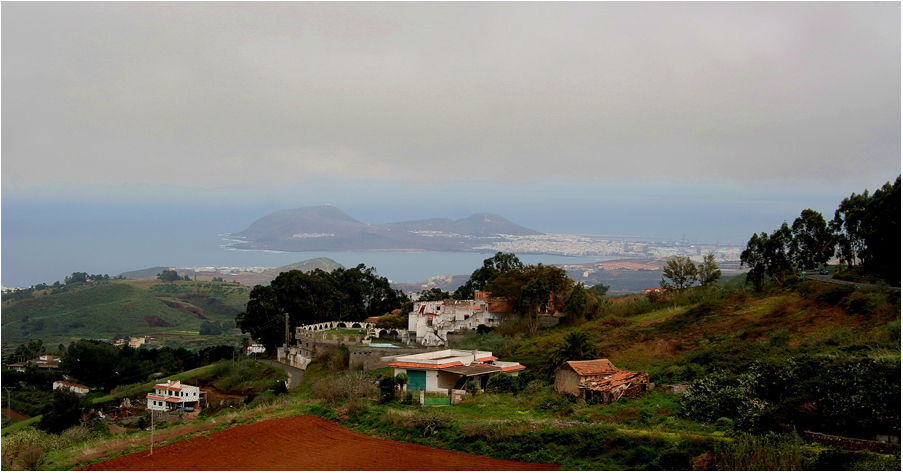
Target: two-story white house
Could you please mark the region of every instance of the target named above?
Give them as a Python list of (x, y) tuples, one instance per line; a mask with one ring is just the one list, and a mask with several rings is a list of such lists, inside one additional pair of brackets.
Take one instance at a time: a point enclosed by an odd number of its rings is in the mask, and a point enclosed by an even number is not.
[(155, 393), (146, 395), (147, 403), (147, 409), (155, 411), (166, 411), (179, 408), (188, 407), (192, 407), (196, 408), (200, 407), (200, 399), (204, 396), (198, 387), (185, 384), (183, 384), (178, 380), (173, 381), (167, 380), (167, 384), (156, 384), (154, 387)]

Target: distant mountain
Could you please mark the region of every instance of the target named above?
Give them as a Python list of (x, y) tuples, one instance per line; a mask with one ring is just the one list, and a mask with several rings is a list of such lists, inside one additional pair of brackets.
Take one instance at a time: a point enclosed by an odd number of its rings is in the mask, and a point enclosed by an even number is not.
[(464, 251), (482, 244), (503, 239), (499, 234), (514, 235), (538, 235), (542, 233), (514, 224), (498, 215), (485, 213), (476, 214), (464, 219), (454, 220), (442, 218), (375, 225), (364, 224), (331, 205), (278, 211), (258, 219), (243, 231), (232, 235), (246, 241), (232, 246), (241, 249), (276, 250), (281, 251), (336, 251), (391, 250)]

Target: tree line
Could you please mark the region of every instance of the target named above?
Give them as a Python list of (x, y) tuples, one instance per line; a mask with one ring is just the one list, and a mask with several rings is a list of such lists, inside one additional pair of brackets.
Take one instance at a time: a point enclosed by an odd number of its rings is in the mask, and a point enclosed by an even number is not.
[[(407, 313), (411, 310), (412, 302), (402, 291), (393, 289), (386, 278), (378, 276), (373, 268), (359, 265), (350, 269), (337, 269), (329, 273), (319, 269), (307, 273), (296, 270), (281, 273), (268, 286), (258, 285), (252, 289), (246, 310), (236, 316), (236, 326), (266, 347), (270, 354), (285, 341), (285, 315), (288, 314), (290, 330), (299, 325), (307, 325), (330, 321), (360, 322), (368, 317), (381, 317), (379, 327), (407, 328)], [(421, 293), (422, 300), (473, 299), (475, 291), (486, 291), (507, 302), (510, 310), (518, 315), (521, 329), (532, 334), (539, 328), (539, 315), (557, 312), (564, 314), (566, 322), (584, 317), (591, 319), (600, 312), (603, 304), (602, 297), (608, 288), (600, 285), (588, 288), (574, 282), (562, 268), (540, 264), (525, 266), (514, 254), (499, 253), (485, 260), (483, 266), (474, 271), (468, 281), (451, 294), (436, 288)], [(402, 314), (392, 315), (393, 309), (402, 309)]]
[(769, 235), (764, 232), (753, 234), (741, 255), (741, 265), (748, 265), (747, 281), (752, 283), (757, 291), (763, 290), (766, 275), (781, 288), (795, 278), (799, 271), (822, 267), (836, 255), (847, 268), (860, 267), (863, 274), (875, 276), (888, 283), (898, 285), (900, 280), (899, 263), (901, 254), (900, 199), (900, 175), (893, 184), (887, 183), (870, 195), (867, 189), (861, 194), (854, 193), (841, 202), (831, 221), (826, 221), (822, 214), (811, 209), (806, 209), (789, 225), (785, 222)]
[(339, 321), (358, 322), (370, 317), (377, 317), (402, 306), (408, 299), (404, 293), (391, 287), (388, 279), (377, 275), (373, 268), (367, 268), (362, 264), (350, 269), (339, 268), (329, 272), (318, 269), (308, 272), (293, 270), (281, 273), (268, 285), (256, 285), (252, 290), (245, 310), (236, 316), (236, 325), (244, 333), (249, 333), (255, 340), (264, 345), (270, 354), (275, 353), (276, 347), (282, 344), (285, 338), (285, 314), (288, 314), (290, 328), (334, 320)]

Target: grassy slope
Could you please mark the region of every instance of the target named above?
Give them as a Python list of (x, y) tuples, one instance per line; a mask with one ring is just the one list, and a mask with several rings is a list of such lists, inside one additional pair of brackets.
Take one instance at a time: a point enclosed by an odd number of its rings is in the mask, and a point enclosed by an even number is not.
[[(3, 304), (2, 336), (4, 352), (29, 339), (41, 339), (48, 348), (82, 338), (112, 338), (116, 336), (138, 336), (150, 333), (197, 334), (204, 320), (190, 310), (200, 310), (206, 319), (214, 322), (230, 324), (236, 314), (245, 307), (250, 288), (228, 283), (192, 282), (183, 281), (167, 284), (155, 281), (114, 280), (94, 286), (89, 286), (53, 295), (44, 295), (40, 290), (33, 299)], [(171, 327), (150, 327), (146, 317), (159, 317)], [(198, 341), (204, 344), (202, 336)]]
[[(689, 364), (697, 364), (707, 370), (719, 368), (741, 369), (756, 360), (768, 357), (784, 358), (790, 356), (819, 353), (852, 353), (877, 356), (900, 356), (899, 294), (896, 297), (896, 310), (887, 310), (888, 305), (876, 313), (861, 315), (850, 314), (841, 305), (819, 300), (820, 294), (835, 289), (830, 285), (812, 282), (804, 286), (811, 291), (805, 295), (798, 292), (757, 295), (743, 291), (736, 292), (718, 291), (694, 297), (700, 301), (693, 303), (691, 296), (647, 307), (648, 312), (631, 315), (626, 307), (613, 306), (608, 315), (578, 326), (597, 346), (601, 356), (608, 358), (617, 366), (627, 369), (647, 371), (653, 375), (653, 381), (665, 382), (681, 380), (684, 368)], [(545, 358), (573, 327), (556, 327), (524, 340), (511, 352), (510, 357), (532, 368), (543, 365)], [(880, 300), (885, 296), (873, 294), (867, 297)]]

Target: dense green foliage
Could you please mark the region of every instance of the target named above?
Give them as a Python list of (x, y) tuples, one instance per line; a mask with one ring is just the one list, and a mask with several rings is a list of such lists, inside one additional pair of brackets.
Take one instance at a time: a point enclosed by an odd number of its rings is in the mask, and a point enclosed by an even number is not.
[(281, 273), (267, 286), (258, 285), (253, 288), (245, 310), (236, 316), (236, 325), (244, 333), (250, 333), (253, 339), (263, 344), (269, 353), (274, 353), (277, 345), (281, 345), (285, 338), (285, 314), (288, 314), (290, 327), (334, 320), (343, 321), (361, 321), (368, 317), (377, 317), (400, 307), (407, 298), (402, 292), (391, 288), (387, 279), (377, 275), (373, 269), (360, 265), (350, 269), (336, 269), (328, 273), (318, 269), (306, 273), (296, 270)]
[(133, 349), (126, 346), (120, 347), (94, 340), (79, 340), (69, 344), (60, 365), (62, 372), (90, 387), (97, 387), (107, 390), (119, 385), (142, 382), (155, 373), (166, 375), (191, 369), (223, 359), (229, 359), (234, 357), (234, 347), (210, 347), (195, 351), (179, 348), (164, 347), (157, 349)]
[(49, 433), (58, 434), (67, 429), (79, 423), (84, 409), (89, 407), (89, 403), (81, 396), (67, 389), (57, 389), (53, 391), (51, 402), (47, 409), (43, 414), (39, 426), (43, 430)]
[(811, 209), (805, 209), (790, 227), (785, 222), (769, 236), (765, 232), (751, 236), (741, 256), (741, 264), (749, 267), (748, 282), (752, 282), (757, 291), (762, 291), (766, 274), (780, 286), (791, 283), (799, 271), (811, 270), (824, 265), (835, 255), (849, 267), (860, 264), (864, 273), (873, 274), (889, 284), (899, 286), (900, 278), (901, 233), (900, 180), (899, 175), (894, 184), (887, 183), (870, 196), (867, 190), (862, 194), (853, 194), (841, 202), (832, 221), (827, 223), (821, 214)]
[(812, 430), (836, 435), (866, 437), (881, 433), (898, 436), (900, 432), (900, 359), (838, 356), (820, 357), (801, 356), (783, 362), (774, 361), (755, 363), (738, 375), (718, 372), (694, 382), (685, 395), (681, 410), (682, 414), (700, 420), (714, 420), (722, 417), (736, 420), (738, 428), (753, 432), (794, 430)]
[(472, 299), (475, 291), (483, 291), (489, 283), (502, 274), (510, 270), (523, 267), (523, 265), (517, 257), (513, 254), (498, 252), (493, 257), (485, 259), (482, 266), (474, 271), (468, 280), (454, 292), (453, 298), (461, 300)]

